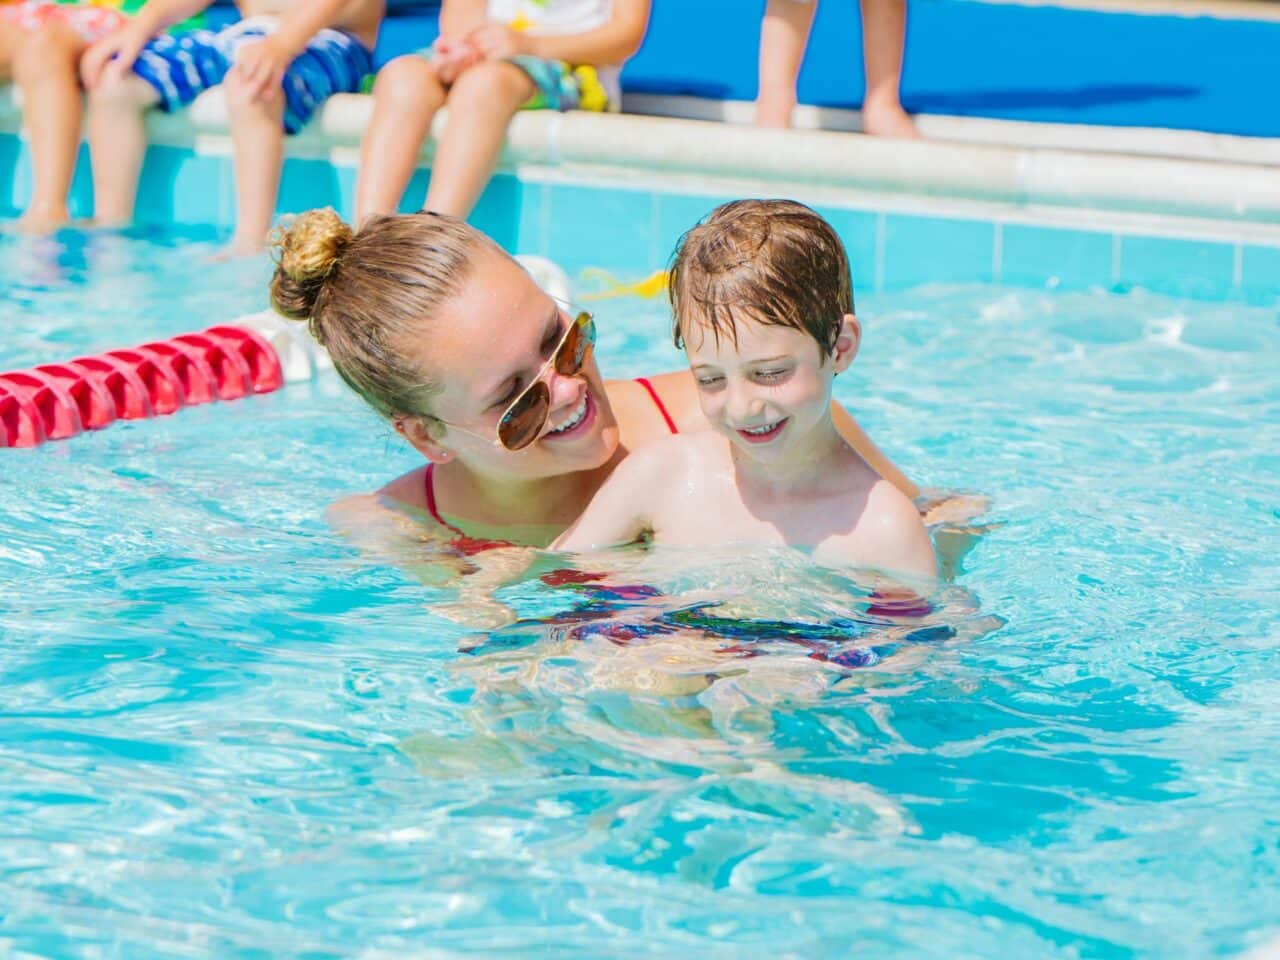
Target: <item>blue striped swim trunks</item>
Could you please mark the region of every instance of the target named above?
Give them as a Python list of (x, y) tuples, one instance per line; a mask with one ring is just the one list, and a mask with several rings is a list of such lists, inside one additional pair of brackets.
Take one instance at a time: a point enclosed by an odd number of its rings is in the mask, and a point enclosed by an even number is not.
[[(273, 32), (271, 23), (253, 19), (234, 24), (220, 31), (197, 30), (175, 35), (162, 35), (149, 42), (135, 62), (133, 71), (157, 91), (161, 111), (172, 112), (188, 106), (200, 93), (223, 82), (241, 46), (261, 40)], [(334, 29), (323, 29), (313, 37), (304, 51), (291, 63), (282, 82), (285, 99), (284, 126), (286, 133), (295, 134), (304, 127), (319, 106), (333, 94), (358, 92), (363, 78), (372, 71), (372, 53), (354, 36)]]

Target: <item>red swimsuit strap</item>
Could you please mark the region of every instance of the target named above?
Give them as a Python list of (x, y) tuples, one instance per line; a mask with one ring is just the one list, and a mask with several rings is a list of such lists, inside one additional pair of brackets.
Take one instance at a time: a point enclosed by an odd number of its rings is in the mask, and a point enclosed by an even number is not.
[(510, 541), (481, 539), (469, 536), (457, 527), (445, 520), (439, 512), (434, 491), (433, 473), (435, 464), (429, 462), (424, 473), (424, 488), (426, 509), (430, 516), (443, 527), (456, 535), (451, 544), (465, 555), (470, 555), (494, 548), (511, 546)]
[(456, 533), (462, 534), (457, 528), (445, 521), (438, 511), (434, 490), (433, 474), (435, 463), (428, 463), (424, 473), (424, 484), (426, 508), (431, 517), (438, 523)]
[(639, 384), (647, 390), (651, 397), (655, 405), (665, 421), (671, 434), (678, 434), (678, 430), (676, 425), (662, 401), (658, 393), (648, 378), (635, 378), (635, 382)]

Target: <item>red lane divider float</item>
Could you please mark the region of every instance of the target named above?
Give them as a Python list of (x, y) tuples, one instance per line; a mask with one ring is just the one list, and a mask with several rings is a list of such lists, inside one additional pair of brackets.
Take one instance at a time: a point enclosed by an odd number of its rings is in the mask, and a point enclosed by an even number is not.
[(100, 355), (0, 374), (0, 447), (26, 447), (73, 436), (85, 430), (98, 429), (120, 419), (137, 419), (169, 414), (183, 407), (274, 391), (285, 383), (285, 373), (275, 345), (266, 336), (246, 325), (225, 324), (132, 348), (112, 350)]
[[(0, 447), (28, 447), (107, 426), (118, 420), (140, 419), (172, 413), (183, 407), (271, 392), (288, 382), (307, 381), (333, 365), (326, 351), (312, 340), (301, 324), (287, 322), (269, 310), (236, 318), (234, 322), (129, 348), (23, 370), (0, 373)], [(572, 285), (562, 270), (546, 258), (522, 255), (517, 258), (541, 288), (564, 303), (572, 300)]]

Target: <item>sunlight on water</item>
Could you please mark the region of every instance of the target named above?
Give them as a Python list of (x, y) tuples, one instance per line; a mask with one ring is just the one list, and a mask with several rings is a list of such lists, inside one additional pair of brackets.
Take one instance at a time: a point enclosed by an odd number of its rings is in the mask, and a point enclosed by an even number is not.
[[(604, 581), (577, 582), (550, 556), (495, 595), (506, 622), (487, 630), (459, 621), (429, 545), (391, 561), (364, 555), (329, 531), (322, 510), (341, 495), (370, 489), (418, 461), (334, 379), (2, 455), (0, 510), (0, 954), (143, 957), (300, 955), (711, 956), (1043, 957), (1228, 957), (1280, 930), (1280, 754), (1277, 557), (1280, 535), (1280, 330), (1274, 310), (1100, 291), (1066, 294), (961, 285), (862, 297), (866, 342), (840, 397), (911, 476), (992, 497), (985, 535), (925, 612), (887, 603), (867, 576), (818, 570), (796, 554), (773, 550), (623, 552)], [(261, 305), (263, 265), (210, 264), (205, 240), (67, 235), (51, 242), (0, 240), (4, 369), (208, 326)], [(661, 300), (599, 304), (600, 354), (610, 375), (633, 376), (675, 366)]]

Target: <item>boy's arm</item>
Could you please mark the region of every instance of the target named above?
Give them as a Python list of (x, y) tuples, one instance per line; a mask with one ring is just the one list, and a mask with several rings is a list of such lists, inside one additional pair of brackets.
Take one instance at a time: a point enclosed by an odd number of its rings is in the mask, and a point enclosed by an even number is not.
[(488, 59), (502, 59), (517, 54), (527, 54), (546, 59), (561, 60), (571, 64), (610, 65), (621, 64), (639, 49), (649, 21), (651, 0), (614, 0), (611, 17), (607, 23), (597, 28), (576, 34), (536, 36), (516, 32), (504, 25), (491, 23), (477, 29), (469, 37)]
[(150, 0), (122, 26), (94, 43), (82, 56), (79, 68), (82, 81), (86, 89), (93, 90), (107, 77), (118, 80), (131, 69), (143, 48), (150, 40), (169, 26), (196, 15), (212, 5), (213, 0)]
[(289, 57), (289, 62), (301, 54), (319, 31), (338, 22), (343, 9), (350, 0), (306, 0), (295, 5), (280, 18), (278, 29), (270, 36)]
[(173, 25), (201, 13), (213, 4), (213, 0), (149, 0), (131, 19), (128, 26), (133, 27), (151, 37)]
[(634, 542), (651, 528), (652, 503), (658, 502), (666, 485), (665, 478), (671, 475), (669, 460), (664, 466), (664, 457), (649, 455), (652, 449), (629, 455), (613, 472), (578, 519), (552, 545), (553, 550), (584, 551)]
[(487, 0), (444, 0), (439, 17), (440, 37), (451, 40), (459, 40), (465, 37), (472, 31), (488, 22), (487, 11)]
[(247, 85), (247, 91), (252, 99), (268, 100), (278, 95), (286, 72), (294, 59), (303, 53), (313, 38), (323, 29), (337, 22), (348, 0), (308, 0), (297, 4), (281, 17), (278, 28), (274, 33), (257, 42), (244, 45), (237, 51), (234, 69)]

